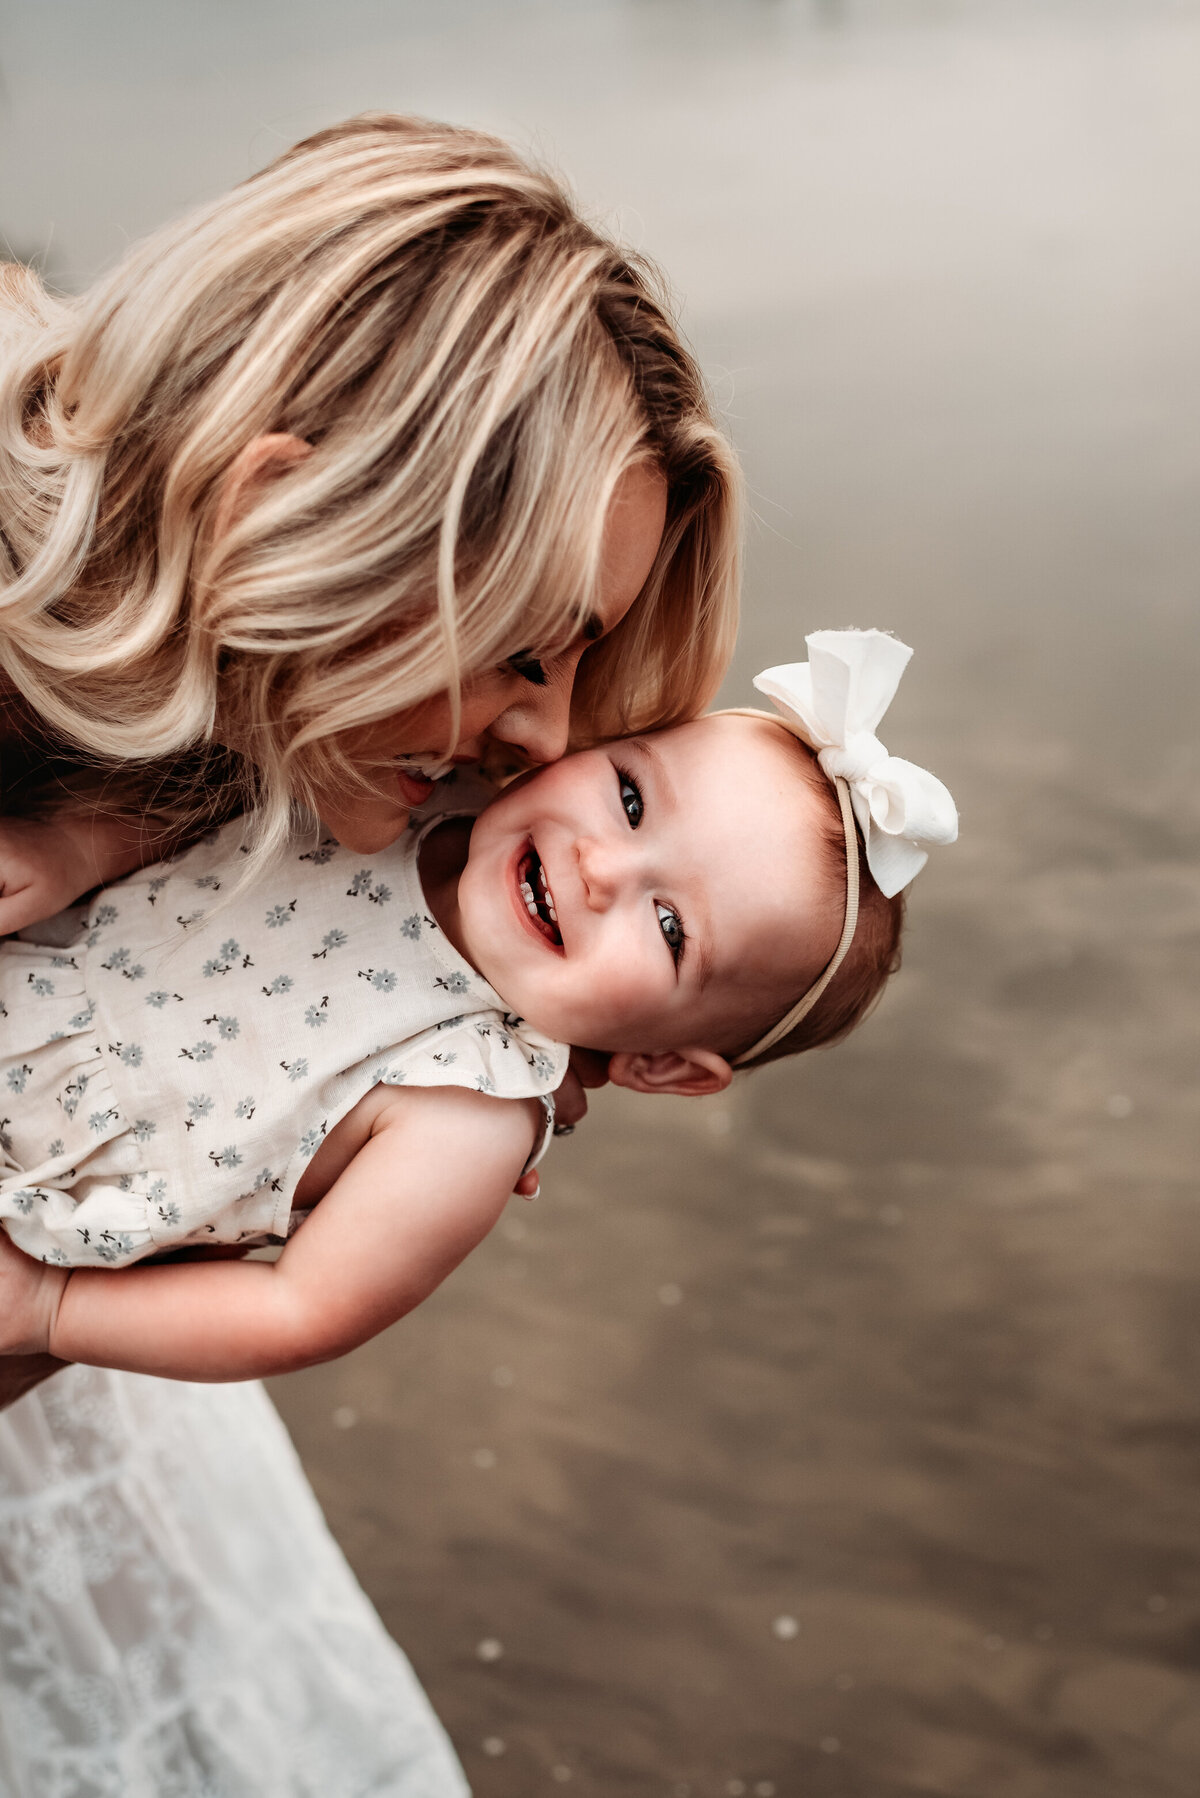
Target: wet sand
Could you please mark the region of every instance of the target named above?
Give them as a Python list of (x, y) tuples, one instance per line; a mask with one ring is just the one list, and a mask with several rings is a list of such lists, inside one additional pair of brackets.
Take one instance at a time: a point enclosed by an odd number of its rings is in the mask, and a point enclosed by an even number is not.
[[(962, 803), (963, 839), (917, 882), (905, 969), (878, 1014), (845, 1049), (771, 1069), (702, 1104), (600, 1095), (588, 1126), (554, 1151), (537, 1204), (514, 1203), (494, 1237), (423, 1311), (350, 1359), (273, 1386), (340, 1541), (445, 1717), (480, 1798), (565, 1792), (739, 1798), (1191, 1798), (1200, 1787), (1200, 1217), (1197, 1160), (1200, 492), (1200, 10), (1193, 6), (608, 5), (447, 10), (438, 23), (363, 3), (333, 25), (304, 0), (304, 31), (270, 62), (267, 30), (247, 64), (155, 89), (199, 144), (202, 109), (284, 136), (361, 104), (409, 105), (532, 136), (671, 268), (747, 464), (755, 505), (743, 646), (725, 697), (744, 701), (753, 669), (796, 654), (804, 628), (886, 623), (918, 649), (884, 738), (944, 776)], [(170, 157), (129, 189), (128, 222), (159, 215)], [(102, 253), (100, 223), (60, 236), (62, 265)], [(207, 162), (189, 179), (211, 189), (236, 172)]]

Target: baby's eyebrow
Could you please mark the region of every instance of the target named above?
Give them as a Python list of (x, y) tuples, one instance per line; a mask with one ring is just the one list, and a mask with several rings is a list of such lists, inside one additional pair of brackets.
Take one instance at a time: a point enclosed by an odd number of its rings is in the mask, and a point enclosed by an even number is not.
[(677, 804), (676, 793), (666, 768), (664, 758), (647, 738), (630, 738), (627, 747), (648, 764), (655, 778), (656, 791), (655, 796), (656, 803), (666, 802), (673, 810)]

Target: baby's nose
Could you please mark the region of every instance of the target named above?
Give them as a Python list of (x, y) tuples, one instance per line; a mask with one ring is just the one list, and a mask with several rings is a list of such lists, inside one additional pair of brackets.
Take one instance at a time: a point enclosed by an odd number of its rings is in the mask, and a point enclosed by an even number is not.
[(604, 909), (612, 903), (619, 891), (621, 875), (620, 858), (607, 846), (592, 838), (582, 838), (577, 841), (576, 849), (580, 874), (588, 904), (595, 909)]

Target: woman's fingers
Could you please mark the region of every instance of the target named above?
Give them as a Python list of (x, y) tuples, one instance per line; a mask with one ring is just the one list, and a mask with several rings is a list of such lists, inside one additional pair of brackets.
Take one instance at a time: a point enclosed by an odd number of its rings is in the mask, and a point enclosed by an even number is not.
[(7, 875), (0, 866), (0, 936), (8, 935), (54, 916), (73, 900), (76, 894), (72, 887), (58, 880), (44, 877), (38, 872), (27, 875), (22, 871)]
[(56, 914), (90, 884), (78, 866), (79, 857), (68, 833), (55, 823), (17, 818), (0, 818), (0, 937)]
[(9, 935), (35, 921), (36, 913), (33, 907), (27, 900), (28, 889), (18, 889), (10, 890), (6, 888), (0, 898), (0, 936)]
[(574, 1067), (574, 1057), (562, 1083), (555, 1093), (555, 1128), (573, 1128), (586, 1116), (588, 1102), (584, 1087)]
[[(609, 1082), (609, 1053), (576, 1047), (571, 1050), (570, 1067), (583, 1087), (595, 1089)], [(576, 1120), (563, 1119), (564, 1123)]]
[[(555, 1135), (569, 1135), (586, 1115), (588, 1104), (585, 1087), (597, 1087), (606, 1083), (609, 1056), (573, 1048), (567, 1073), (555, 1094)], [(514, 1188), (514, 1194), (530, 1199), (539, 1196), (540, 1186), (536, 1169), (522, 1176)]]
[(576, 1047), (572, 1049), (568, 1072), (556, 1093), (556, 1129), (561, 1133), (571, 1130), (585, 1117), (588, 1107), (585, 1088), (597, 1088), (607, 1083), (609, 1058), (607, 1054)]

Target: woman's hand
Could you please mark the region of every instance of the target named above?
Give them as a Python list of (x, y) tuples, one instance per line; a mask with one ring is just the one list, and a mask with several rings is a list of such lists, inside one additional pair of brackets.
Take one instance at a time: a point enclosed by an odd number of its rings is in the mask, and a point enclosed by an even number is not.
[(49, 1266), (25, 1254), (13, 1244), (6, 1231), (0, 1228), (0, 1356), (44, 1356), (48, 1351), (51, 1331), (68, 1277), (67, 1270)]
[[(603, 1053), (576, 1047), (572, 1049), (569, 1070), (555, 1093), (556, 1133), (570, 1133), (587, 1114), (588, 1105), (585, 1088), (597, 1088), (607, 1083), (609, 1057)], [(527, 1198), (539, 1196), (540, 1186), (537, 1169), (521, 1176), (514, 1190), (515, 1194)]]
[(52, 916), (88, 892), (156, 859), (170, 840), (170, 823), (150, 815), (134, 818), (91, 811), (64, 813), (45, 820), (0, 816), (0, 937)]
[(57, 914), (95, 884), (91, 863), (79, 839), (78, 829), (62, 820), (44, 821), (9, 817), (0, 819), (0, 937)]

